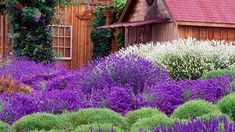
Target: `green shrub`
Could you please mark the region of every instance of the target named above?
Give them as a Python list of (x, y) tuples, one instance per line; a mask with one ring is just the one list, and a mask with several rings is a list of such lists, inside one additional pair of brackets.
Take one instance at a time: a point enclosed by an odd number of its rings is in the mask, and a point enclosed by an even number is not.
[(72, 125), (62, 116), (57, 116), (52, 114), (40, 113), (35, 113), (37, 114), (28, 115), (23, 117), (17, 121), (13, 124), (13, 128), (17, 131), (35, 130), (44, 130), (48, 131), (54, 129), (67, 129), (72, 127)]
[(155, 127), (159, 127), (163, 125), (166, 126), (166, 127), (171, 125), (174, 124), (175, 121), (172, 119), (163, 114), (156, 114), (158, 115), (154, 115), (153, 117), (148, 118), (144, 118), (139, 120), (134, 124), (133, 124), (131, 128), (131, 132), (136, 132), (140, 130), (141, 128), (144, 131), (149, 131), (153, 128)]
[(9, 125), (6, 123), (0, 120), (0, 131), (9, 130), (11, 128), (10, 125)]
[(112, 47), (111, 46), (113, 35), (113, 34), (112, 30), (102, 29), (97, 29), (98, 27), (106, 25), (106, 19), (105, 17), (100, 10), (101, 10), (100, 7), (97, 7), (94, 12), (95, 16), (95, 17), (92, 22), (92, 28), (93, 26), (91, 33), (90, 32), (90, 37), (93, 43), (93, 54), (92, 58), (95, 59), (99, 57), (103, 57), (109, 55), (110, 52)]
[(225, 114), (224, 115), (221, 111), (217, 110), (210, 113), (206, 114), (204, 114), (200, 117), (198, 117), (204, 120), (210, 120), (212, 118), (217, 118), (222, 117), (222, 116), (227, 118), (227, 120), (231, 121), (231, 118)]
[(147, 108), (143, 108), (138, 110), (137, 110), (129, 112), (130, 113), (127, 113), (125, 117), (128, 124), (130, 126), (138, 121), (139, 119), (152, 117), (154, 115), (162, 113), (157, 109)]
[(219, 69), (217, 70), (209, 71), (202, 74), (201, 78), (199, 79), (205, 80), (210, 78), (215, 77), (221, 76), (226, 74), (229, 75), (231, 80), (232, 80), (232, 76), (233, 76), (235, 72), (231, 70), (223, 69)]
[(108, 123), (120, 128), (126, 129), (127, 128), (127, 124), (124, 118), (125, 117), (123, 117), (117, 113), (108, 109), (94, 109), (90, 108), (92, 109), (86, 109), (80, 110), (76, 112), (72, 113), (68, 113), (67, 116), (67, 117), (71, 123), (75, 126), (85, 125), (97, 123), (102, 124)]
[[(184, 119), (188, 119), (198, 117), (200, 117), (204, 115), (209, 114), (213, 115), (213, 111), (214, 112), (219, 112), (219, 110), (216, 106), (211, 103), (204, 100), (191, 100), (193, 101), (189, 101), (184, 104), (183, 104), (176, 109), (174, 111), (172, 115), (173, 118)], [(217, 114), (219, 113), (215, 113)]]
[(221, 111), (221, 112), (226, 114), (232, 118), (235, 119), (235, 93), (231, 93), (233, 94), (230, 94), (221, 99), (218, 103), (218, 106)]
[(230, 83), (232, 85), (230, 86), (235, 86), (235, 80), (234, 80)]
[(103, 132), (107, 132), (113, 130), (113, 132), (122, 132), (122, 130), (120, 128), (116, 127), (111, 124), (90, 124), (88, 125), (82, 125), (78, 126), (75, 130), (77, 132), (88, 132), (92, 130), (92, 131), (97, 132), (101, 131)]

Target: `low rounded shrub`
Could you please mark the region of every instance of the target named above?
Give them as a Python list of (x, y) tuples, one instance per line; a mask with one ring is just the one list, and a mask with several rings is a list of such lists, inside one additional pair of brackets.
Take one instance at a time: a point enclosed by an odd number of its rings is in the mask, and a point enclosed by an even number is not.
[(77, 127), (74, 131), (79, 132), (93, 132), (91, 131), (98, 132), (112, 132), (110, 131), (117, 132), (122, 132), (122, 130), (120, 128), (116, 127), (111, 124), (91, 124), (87, 125), (81, 125)]
[(218, 118), (223, 117), (230, 121), (232, 121), (232, 119), (228, 116), (224, 114), (220, 111), (217, 110), (210, 113), (206, 114), (205, 114), (198, 118), (200, 118), (204, 120), (209, 120), (213, 118)]
[(174, 111), (172, 115), (173, 118), (183, 119), (187, 119), (191, 118), (200, 117), (206, 114), (213, 113), (211, 112), (219, 111), (219, 110), (216, 106), (211, 103), (204, 100), (191, 100), (193, 101), (189, 101), (184, 104), (183, 104), (176, 109)]
[(163, 126), (167, 127), (174, 124), (175, 121), (172, 119), (163, 114), (158, 114), (156, 115), (152, 116), (154, 117), (144, 118), (139, 120), (134, 124), (133, 124), (131, 128), (131, 132), (136, 132), (141, 130), (144, 131), (149, 131), (156, 127), (160, 127)]
[(232, 80), (232, 77), (235, 73), (234, 71), (225, 69), (217, 69), (219, 70), (214, 70), (203, 73), (201, 77), (199, 78), (203, 80), (209, 79), (213, 77), (217, 77), (222, 76), (226, 74), (230, 76), (230, 80)]
[(125, 129), (127, 128), (127, 124), (124, 118), (125, 117), (123, 117), (117, 113), (111, 110), (107, 109), (99, 109), (92, 108), (88, 109), (83, 109), (73, 113), (68, 113), (66, 116), (68, 119), (73, 125), (74, 126), (87, 125), (95, 123), (103, 124), (108, 123), (113, 125), (114, 126)]
[(33, 114), (25, 116), (20, 119), (13, 124), (13, 128), (17, 131), (35, 130), (44, 130), (48, 131), (54, 129), (67, 129), (72, 127), (72, 125), (68, 122), (64, 116), (57, 116), (52, 114), (42, 113), (35, 113), (37, 114)]
[(6, 123), (0, 120), (0, 131), (2, 131), (7, 130), (11, 128), (10, 125), (9, 125)]
[(162, 113), (157, 109), (149, 108), (144, 108), (137, 110), (129, 112), (130, 113), (127, 113), (125, 117), (127, 122), (129, 126), (129, 127), (135, 123), (139, 120), (143, 118), (149, 118), (157, 114), (158, 114)]
[(232, 93), (228, 95), (223, 98), (218, 102), (218, 106), (221, 111), (222, 112), (228, 115), (234, 119), (235, 117), (235, 93)]

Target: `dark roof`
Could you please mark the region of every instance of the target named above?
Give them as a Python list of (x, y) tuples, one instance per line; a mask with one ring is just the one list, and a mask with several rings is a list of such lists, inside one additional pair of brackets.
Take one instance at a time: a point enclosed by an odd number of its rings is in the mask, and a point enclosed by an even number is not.
[(119, 23), (123, 22), (126, 17), (127, 16), (128, 16), (131, 11), (132, 7), (133, 8), (137, 1), (135, 0), (127, 0), (127, 2), (120, 17), (118, 23)]
[(234, 24), (235, 24), (235, 0), (165, 0), (167, 6), (172, 16), (175, 21), (186, 22), (198, 22), (215, 23)]
[[(213, 23), (234, 24), (235, 24), (235, 0), (163, 0), (166, 5), (168, 10), (171, 15), (173, 20), (177, 22), (192, 22)], [(137, 0), (128, 0), (123, 12), (119, 20), (119, 22), (125, 22), (126, 16), (127, 18)]]
[(98, 29), (109, 28), (115, 28), (130, 27), (136, 27), (144, 25), (151, 24), (161, 23), (170, 22), (170, 19), (167, 18), (165, 19), (152, 20), (142, 21), (131, 22), (117, 23), (105, 26), (98, 27)]

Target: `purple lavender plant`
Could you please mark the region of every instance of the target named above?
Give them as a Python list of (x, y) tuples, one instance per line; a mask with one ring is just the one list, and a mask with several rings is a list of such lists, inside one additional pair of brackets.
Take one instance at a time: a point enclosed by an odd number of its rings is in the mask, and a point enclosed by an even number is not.
[(30, 97), (34, 99), (35, 103), (39, 106), (39, 110), (42, 112), (57, 113), (61, 113), (65, 111), (75, 111), (79, 109), (79, 108), (83, 108), (86, 107), (85, 103), (86, 101), (84, 96), (82, 92), (78, 90), (53, 90), (55, 91), (50, 91), (38, 92), (30, 95)]
[(235, 122), (231, 122), (229, 123), (227, 119), (224, 117), (220, 117), (222, 118), (212, 118), (209, 120), (208, 121), (200, 119), (194, 119), (190, 121), (187, 123), (176, 122), (173, 126), (169, 127), (165, 127), (163, 126), (159, 128), (153, 128), (153, 132), (217, 132), (221, 131), (226, 132), (234, 132), (235, 130)]
[(18, 80), (23, 83), (29, 85), (37, 90), (41, 88), (40, 87), (41, 82), (46, 82), (56, 77), (64, 75), (70, 71), (66, 68), (60, 65), (56, 64), (48, 64), (50, 65), (39, 64), (35, 62), (25, 59), (17, 59), (19, 60), (15, 60), (8, 64), (0, 68), (0, 76), (2, 77), (7, 75), (10, 76), (15, 79)]
[(212, 102), (216, 102), (228, 92), (232, 91), (233, 90), (231, 86), (230, 85), (229, 76), (227, 75), (225, 75), (221, 77), (216, 77), (206, 80), (188, 80), (179, 82), (180, 87), (182, 88), (184, 92), (184, 96), (185, 100), (194, 99), (203, 99)]
[(174, 81), (170, 81), (172, 82), (158, 83), (157, 83), (153, 85), (149, 85), (147, 84), (143, 93), (142, 96), (146, 102), (146, 107), (150, 106), (159, 108), (159, 109), (169, 115), (171, 114), (174, 109), (185, 102), (183, 96), (183, 91), (181, 87)]
[(5, 94), (1, 94), (3, 95), (0, 95), (1, 100), (0, 104), (1, 108), (0, 115), (0, 120), (1, 120), (10, 124), (11, 124), (16, 120), (28, 114), (33, 114), (31, 113), (39, 112), (39, 106), (35, 103), (34, 99), (29, 96), (17, 94), (14, 95), (9, 97), (9, 96)]
[(125, 88), (119, 87), (113, 87), (112, 89), (111, 87), (111, 91), (108, 95), (107, 100), (107, 107), (117, 112), (123, 114), (121, 115), (125, 115), (128, 112), (132, 110), (134, 110), (134, 108), (133, 108), (135, 104), (134, 105), (134, 101), (133, 98)]
[(109, 88), (113, 87), (118, 86), (129, 89), (131, 89), (132, 94), (137, 95), (137, 94), (142, 92), (144, 88), (144, 84), (146, 83), (161, 82), (169, 80), (170, 78), (166, 69), (162, 68), (147, 60), (143, 58), (136, 56), (132, 55), (124, 56), (119, 56), (115, 54), (103, 59), (99, 60), (98, 63), (93, 64), (84, 69), (80, 72), (80, 76), (77, 81), (78, 81), (78, 86), (86, 93), (91, 95), (92, 89), (100, 89)]

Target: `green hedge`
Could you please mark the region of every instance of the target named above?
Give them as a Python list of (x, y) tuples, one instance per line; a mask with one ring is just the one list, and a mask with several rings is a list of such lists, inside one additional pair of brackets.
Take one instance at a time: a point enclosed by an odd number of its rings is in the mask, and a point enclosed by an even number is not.
[(166, 127), (174, 124), (175, 120), (172, 119), (163, 114), (158, 114), (156, 115), (152, 116), (154, 117), (147, 118), (143, 118), (139, 120), (134, 124), (133, 124), (131, 128), (131, 132), (136, 132), (140, 130), (145, 131), (149, 131), (153, 129), (151, 128), (158, 127), (159, 127), (163, 125), (166, 126)]
[(0, 131), (8, 130), (12, 127), (11, 126), (4, 122), (0, 120)]
[(76, 112), (67, 114), (66, 116), (71, 123), (73, 123), (73, 126), (76, 126), (85, 125), (97, 123), (101, 124), (105, 124), (107, 123), (112, 124), (117, 127), (124, 129), (127, 129), (127, 124), (124, 118), (125, 117), (123, 117), (117, 113), (111, 110), (107, 109), (91, 109), (93, 108), (89, 109), (80, 110)]
[(222, 112), (226, 114), (232, 118), (235, 119), (235, 93), (232, 93), (228, 95), (223, 98), (218, 102), (218, 106), (221, 111)]
[(45, 130), (47, 131), (55, 129), (65, 129), (72, 128), (72, 124), (62, 116), (57, 116), (52, 114), (42, 113), (35, 113), (37, 114), (33, 114), (25, 116), (20, 119), (13, 124), (14, 131), (15, 130), (20, 132), (24, 131), (31, 130)]
[(113, 131), (116, 132), (122, 132), (123, 130), (119, 128), (112, 125), (112, 124), (107, 123), (105, 124), (96, 124), (82, 125), (78, 126), (74, 131), (79, 132), (90, 132), (88, 131), (96, 132), (100, 132), (98, 131), (105, 132)]
[(213, 114), (216, 114), (216, 116), (221, 115), (223, 114), (221, 113), (220, 113), (218, 108), (214, 105), (211, 103), (204, 100), (191, 100), (193, 101), (189, 101), (184, 104), (183, 104), (176, 109), (174, 111), (171, 117), (173, 118), (180, 119), (189, 119), (197, 117), (200, 117), (204, 115), (206, 119), (209, 116), (213, 116)]
[(137, 122), (139, 120), (143, 118), (148, 118), (153, 116), (157, 114), (161, 114), (161, 113), (158, 109), (148, 108), (144, 108), (137, 110), (129, 112), (130, 113), (127, 113), (125, 117), (128, 124), (130, 126)]

